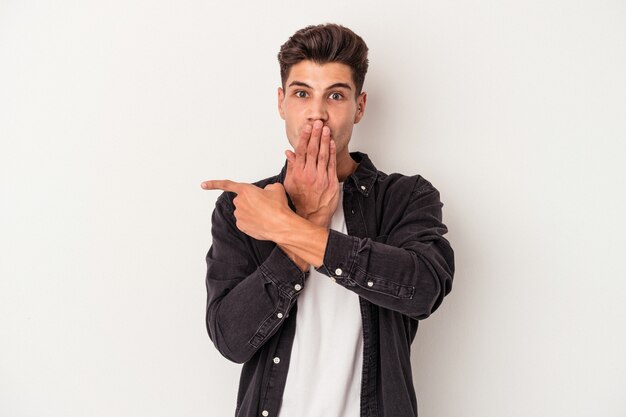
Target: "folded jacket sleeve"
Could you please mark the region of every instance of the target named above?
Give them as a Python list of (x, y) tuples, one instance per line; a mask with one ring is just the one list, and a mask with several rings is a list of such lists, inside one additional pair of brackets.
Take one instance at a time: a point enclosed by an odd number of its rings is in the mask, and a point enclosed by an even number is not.
[(254, 354), (281, 326), (304, 284), (306, 274), (287, 255), (283, 250), (276, 246), (265, 260), (260, 261), (256, 258), (252, 240), (249, 236), (237, 229), (234, 214), (233, 193), (223, 192), (217, 200), (212, 215), (212, 243), (206, 256), (207, 269), (206, 278), (207, 301), (206, 312), (206, 324), (209, 336), (220, 353), (233, 362), (242, 363), (250, 359)]
[(418, 320), (426, 318), (437, 309), (451, 289), (454, 271), (454, 254), (449, 242), (444, 238), (447, 228), (442, 222), (442, 205), (439, 193), (428, 181), (419, 177), (414, 186), (405, 209), (400, 216), (394, 216), (393, 224), (385, 224), (385, 234), (375, 238), (350, 236), (331, 229), (327, 241), (323, 262), (316, 270), (335, 279), (337, 283), (379, 306), (396, 311)]

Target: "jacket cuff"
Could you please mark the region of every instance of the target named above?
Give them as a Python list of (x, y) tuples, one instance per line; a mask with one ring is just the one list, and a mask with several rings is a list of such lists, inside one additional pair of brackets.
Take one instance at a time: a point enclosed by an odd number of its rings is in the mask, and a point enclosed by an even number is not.
[(309, 271), (303, 272), (289, 257), (279, 246), (276, 246), (264, 262), (259, 267), (263, 274), (274, 283), (283, 294), (290, 298), (292, 298), (302, 290), (306, 276), (309, 275)]
[(322, 266), (314, 269), (321, 273), (337, 280), (347, 280), (352, 276), (353, 270), (357, 256), (357, 252), (359, 245), (359, 237), (347, 235), (329, 228), (329, 233)]

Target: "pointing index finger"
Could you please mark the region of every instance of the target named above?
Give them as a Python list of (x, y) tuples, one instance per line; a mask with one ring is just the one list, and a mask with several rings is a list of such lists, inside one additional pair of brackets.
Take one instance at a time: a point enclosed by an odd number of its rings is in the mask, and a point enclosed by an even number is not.
[(201, 183), (201, 187), (206, 190), (212, 190), (219, 189), (231, 192), (238, 193), (244, 188), (244, 184), (229, 180), (225, 179), (226, 180), (211, 180), (205, 181)]

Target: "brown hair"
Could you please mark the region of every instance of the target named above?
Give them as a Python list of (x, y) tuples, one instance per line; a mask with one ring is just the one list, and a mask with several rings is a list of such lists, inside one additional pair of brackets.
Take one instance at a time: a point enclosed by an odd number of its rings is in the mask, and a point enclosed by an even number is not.
[(351, 68), (352, 77), (356, 87), (356, 95), (360, 95), (368, 67), (368, 48), (362, 38), (349, 29), (337, 24), (322, 24), (314, 26), (308, 26), (299, 30), (282, 45), (278, 54), (282, 86), (284, 87), (292, 66), (304, 60), (310, 60), (318, 64), (333, 62), (343, 63)]

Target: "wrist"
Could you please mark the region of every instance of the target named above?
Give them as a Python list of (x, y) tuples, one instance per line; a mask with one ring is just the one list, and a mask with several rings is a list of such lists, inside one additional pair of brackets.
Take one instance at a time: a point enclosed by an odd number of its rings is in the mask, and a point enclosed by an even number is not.
[(318, 226), (319, 226), (326, 228), (330, 228), (331, 218), (326, 215), (325, 215), (318, 213), (314, 213), (305, 218), (312, 223)]
[(290, 210), (271, 234), (271, 240), (282, 247), (285, 247), (312, 266), (317, 267), (322, 264), (328, 238), (329, 234), (328, 226), (315, 224), (311, 221), (303, 218)]
[(293, 251), (286, 247), (280, 244), (278, 244), (278, 245), (285, 253), (299, 268), (301, 270), (304, 272), (308, 271), (310, 267), (310, 264), (295, 254)]
[(317, 210), (313, 211), (307, 211), (303, 209), (296, 207), (295, 213), (299, 216), (316, 224), (321, 225), (327, 225), (323, 223), (330, 223), (330, 217), (328, 215), (328, 210), (321, 208)]

